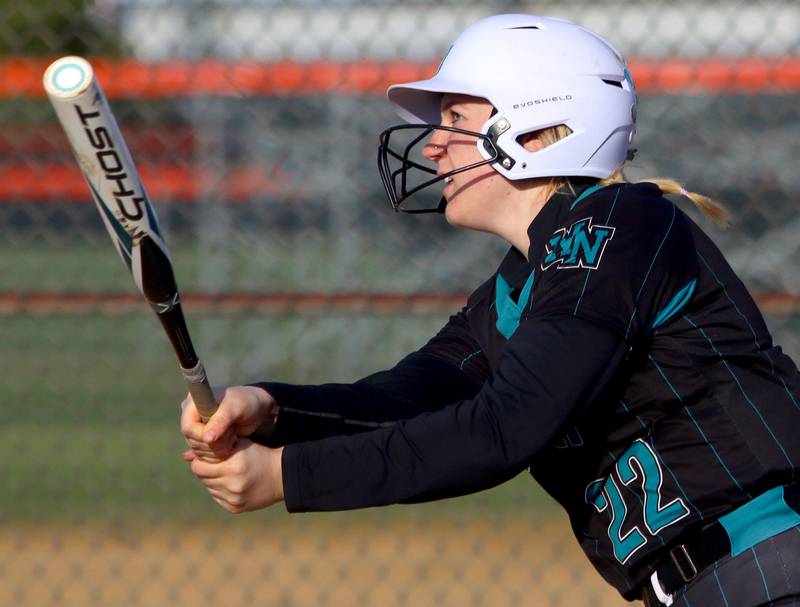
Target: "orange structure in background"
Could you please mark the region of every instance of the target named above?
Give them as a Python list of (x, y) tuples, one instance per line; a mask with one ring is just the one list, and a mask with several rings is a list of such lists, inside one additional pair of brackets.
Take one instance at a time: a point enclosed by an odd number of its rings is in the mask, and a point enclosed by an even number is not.
[[(107, 95), (112, 98), (132, 98), (153, 99), (198, 96), (258, 96), (323, 94), (381, 95), (390, 83), (426, 78), (437, 69), (438, 61), (415, 62), (406, 60), (379, 61), (363, 60), (344, 62), (321, 60), (310, 62), (287, 61), (269, 62), (212, 59), (167, 61), (151, 63), (130, 59), (113, 59), (97, 57), (90, 59)], [(791, 56), (772, 57), (632, 59), (628, 62), (639, 92), (646, 94), (705, 93), (800, 93), (800, 58)], [(53, 58), (9, 57), (0, 60), (0, 98), (43, 98), (42, 75)]]
[[(152, 100), (197, 97), (254, 97), (320, 95), (382, 95), (390, 83), (425, 78), (435, 71), (439, 61), (365, 61), (337, 62), (325, 60), (309, 62), (286, 61), (270, 62), (213, 59), (168, 61), (149, 63), (136, 60), (95, 57), (90, 59), (107, 95), (112, 98)], [(149, 193), (160, 202), (190, 202), (212, 187), (227, 202), (243, 202), (259, 196), (279, 196), (292, 187), (279, 168), (260, 165), (236, 167), (220, 178), (178, 161), (146, 163), (146, 159), (163, 151), (165, 132), (179, 149), (170, 149), (171, 156), (188, 156), (194, 148), (194, 135), (189, 127), (162, 125), (126, 135)], [(800, 57), (781, 57), (632, 59), (629, 63), (639, 94), (788, 94), (800, 92)], [(61, 156), (68, 158), (65, 141), (54, 141), (48, 124), (31, 127), (8, 127), (0, 136), (0, 156), (24, 158), (0, 163), (0, 202), (14, 203), (33, 202), (89, 202), (82, 176), (71, 160), (35, 162), (28, 160), (63, 147)], [(0, 99), (45, 98), (41, 77), (52, 58), (14, 56), (0, 59)]]

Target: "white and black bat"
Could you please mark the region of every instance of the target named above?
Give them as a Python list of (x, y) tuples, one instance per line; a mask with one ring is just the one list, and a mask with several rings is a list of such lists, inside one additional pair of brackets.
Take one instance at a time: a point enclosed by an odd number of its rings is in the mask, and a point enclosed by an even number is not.
[(70, 56), (58, 59), (49, 66), (44, 75), (44, 88), (65, 131), (104, 223), (117, 251), (133, 276), (135, 283), (158, 317), (176, 353), (189, 390), (202, 417), (207, 420), (218, 407), (209, 385), (204, 368), (193, 347), (185, 321), (169, 252), (153, 209), (117, 123), (89, 62), (79, 57)]

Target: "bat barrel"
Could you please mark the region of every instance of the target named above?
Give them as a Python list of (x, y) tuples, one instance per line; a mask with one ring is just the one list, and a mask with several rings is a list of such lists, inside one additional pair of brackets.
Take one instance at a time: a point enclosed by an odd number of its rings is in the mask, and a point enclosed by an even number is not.
[(106, 228), (121, 258), (131, 272), (139, 290), (146, 296), (138, 244), (145, 239), (169, 261), (170, 256), (155, 214), (118, 124), (90, 64), (83, 58), (70, 56), (55, 60), (44, 73), (44, 87), (68, 138)]
[(68, 56), (54, 61), (47, 69), (43, 78), (45, 90), (63, 127), (111, 239), (139, 289), (154, 309), (172, 344), (199, 412), (206, 419), (212, 415), (217, 407), (204, 370), (193, 348), (180, 306), (180, 300), (168, 249), (161, 233), (156, 216), (112, 111), (88, 61), (80, 57)]

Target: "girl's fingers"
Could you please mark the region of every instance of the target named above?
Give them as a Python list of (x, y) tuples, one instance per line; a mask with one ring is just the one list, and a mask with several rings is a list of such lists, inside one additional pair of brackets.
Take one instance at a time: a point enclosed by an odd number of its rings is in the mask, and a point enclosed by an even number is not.
[(209, 461), (205, 460), (201, 457), (195, 457), (191, 462), (191, 467), (192, 473), (203, 481), (208, 486), (207, 481), (219, 478), (221, 477), (221, 472), (219, 468), (220, 461)]
[(224, 435), (220, 440), (210, 444), (206, 443), (201, 440), (187, 439), (187, 444), (198, 456), (209, 457), (216, 459), (223, 459), (231, 453), (236, 445), (238, 438), (234, 433)]

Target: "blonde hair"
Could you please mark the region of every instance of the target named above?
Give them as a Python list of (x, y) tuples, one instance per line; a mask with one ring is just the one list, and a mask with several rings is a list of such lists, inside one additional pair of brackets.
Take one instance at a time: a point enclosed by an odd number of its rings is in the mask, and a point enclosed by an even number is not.
[[(705, 195), (695, 192), (686, 190), (683, 185), (674, 179), (657, 177), (642, 180), (634, 183), (646, 182), (656, 184), (664, 194), (681, 195), (691, 200), (698, 209), (707, 217), (719, 225), (725, 227), (729, 226), (731, 221), (730, 214), (724, 205)], [(538, 139), (547, 147), (572, 134), (572, 130), (568, 126), (561, 124), (524, 135), (525, 139), (534, 138)], [(558, 192), (565, 188), (573, 189), (568, 177), (556, 177), (548, 179), (547, 199)], [(599, 184), (604, 186), (628, 182), (622, 166), (607, 178), (599, 180)]]
[[(673, 179), (657, 177), (642, 180), (636, 183), (646, 182), (655, 184), (665, 194), (681, 195), (691, 200), (704, 215), (722, 227), (728, 227), (731, 222), (730, 214), (724, 205), (706, 195), (686, 190), (683, 185)], [(610, 177), (598, 181), (602, 185), (609, 185), (617, 183), (624, 183), (628, 181), (625, 176), (622, 168), (618, 168)]]

